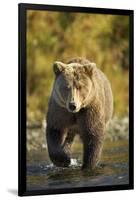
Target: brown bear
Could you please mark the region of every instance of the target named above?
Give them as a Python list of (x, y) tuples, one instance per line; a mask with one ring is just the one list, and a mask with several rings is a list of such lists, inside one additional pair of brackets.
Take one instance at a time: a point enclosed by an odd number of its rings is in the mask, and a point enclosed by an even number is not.
[[(82, 169), (90, 168), (93, 169), (97, 164), (99, 160), (101, 154), (104, 138), (107, 123), (111, 118), (113, 110), (113, 99), (112, 92), (110, 84), (108, 80), (102, 71), (97, 68), (95, 63), (93, 63), (86, 59), (82, 58), (74, 58), (67, 62), (66, 64), (61, 62), (56, 62), (53, 64), (53, 68), (55, 75), (55, 80), (51, 96), (49, 102), (47, 117), (47, 124), (46, 133), (49, 156), (52, 162), (57, 166), (67, 167), (70, 163), (70, 148), (74, 138), (75, 134), (79, 133), (83, 143), (83, 162)], [(67, 137), (64, 140), (64, 135)]]

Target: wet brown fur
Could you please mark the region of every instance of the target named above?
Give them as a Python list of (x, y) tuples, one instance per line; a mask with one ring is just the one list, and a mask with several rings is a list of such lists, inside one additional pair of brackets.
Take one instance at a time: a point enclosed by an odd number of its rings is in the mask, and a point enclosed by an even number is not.
[[(83, 164), (82, 169), (89, 168), (93, 169), (97, 164), (100, 158), (101, 153), (103, 144), (106, 127), (106, 125), (110, 119), (112, 115), (113, 109), (113, 99), (110, 84), (104, 73), (100, 71), (96, 66), (90, 75), (92, 81), (95, 89), (92, 98), (88, 99), (88, 104), (84, 107), (79, 110), (79, 112), (73, 113), (69, 112), (66, 108), (61, 106), (57, 104), (52, 93), (50, 98), (47, 117), (47, 125), (46, 134), (49, 154), (50, 158), (55, 165), (65, 167), (69, 166), (70, 162), (70, 153), (71, 145), (73, 141), (75, 134), (80, 134), (82, 139), (83, 145)], [(67, 71), (65, 76), (68, 78), (74, 78), (74, 84), (79, 88), (78, 80), (82, 80), (87, 77), (86, 69), (84, 72), (82, 68), (75, 68), (73, 75), (75, 78), (70, 76), (72, 76), (71, 72)], [(86, 59), (80, 58), (74, 58), (66, 63), (78, 63), (83, 65), (91, 62)], [(64, 142), (64, 138), (65, 133), (67, 136)], [(81, 87), (85, 87), (83, 84)], [(56, 78), (55, 83), (56, 85)]]

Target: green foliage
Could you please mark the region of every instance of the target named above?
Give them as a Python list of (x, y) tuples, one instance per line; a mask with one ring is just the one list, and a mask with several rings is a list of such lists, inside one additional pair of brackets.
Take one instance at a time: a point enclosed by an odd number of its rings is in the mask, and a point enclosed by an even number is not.
[(52, 65), (55, 60), (65, 61), (76, 56), (80, 56), (85, 57), (92, 61), (97, 63), (97, 66), (101, 68), (107, 75), (111, 82), (114, 95), (115, 114), (121, 116), (128, 113), (128, 79), (129, 57), (129, 17), (127, 16), (91, 14), (59, 12), (31, 11), (27, 11), (27, 116), (28, 120), (41, 120), (45, 117), (45, 113), (47, 110), (48, 99), (50, 94), (54, 77), (52, 70)]

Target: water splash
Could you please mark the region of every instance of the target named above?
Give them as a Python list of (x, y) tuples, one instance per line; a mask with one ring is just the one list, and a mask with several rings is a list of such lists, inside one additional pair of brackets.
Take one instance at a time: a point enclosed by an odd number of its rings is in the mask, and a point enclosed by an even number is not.
[(74, 158), (73, 159), (72, 157), (70, 166), (79, 166), (78, 160)]

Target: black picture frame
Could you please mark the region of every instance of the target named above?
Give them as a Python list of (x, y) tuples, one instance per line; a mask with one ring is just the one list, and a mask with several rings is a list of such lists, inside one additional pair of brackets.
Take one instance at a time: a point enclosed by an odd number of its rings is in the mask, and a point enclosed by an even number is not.
[[(50, 5), (30, 4), (26, 4), (22, 3), (18, 5), (19, 14), (18, 19), (18, 25), (19, 41), (18, 39), (19, 46), (18, 53), (19, 51), (18, 58), (18, 67), (19, 65), (18, 72), (18, 90), (19, 96), (18, 94), (19, 108), (18, 106), (19, 111), (18, 116), (19, 116), (18, 125), (19, 129), (18, 130), (18, 171), (19, 169), (18, 178), (18, 196), (39, 195), (53, 194), (68, 193), (91, 192), (104, 191), (121, 190), (134, 189), (134, 164), (133, 160), (134, 156), (134, 150), (133, 152), (134, 146), (134, 68), (133, 70), (134, 62), (134, 10), (111, 9), (101, 8), (78, 7), (66, 6)], [(26, 14), (27, 10), (35, 10), (56, 11), (77, 12), (106, 14), (121, 15), (125, 15), (129, 16), (130, 22), (130, 30), (129, 35), (130, 33), (129, 48), (129, 63), (130, 67), (129, 72), (129, 128), (130, 132), (129, 141), (129, 184), (125, 185), (102, 186), (90, 187), (77, 188), (57, 189), (39, 190), (27, 191), (26, 188), (26, 75), (27, 77), (26, 70)]]

